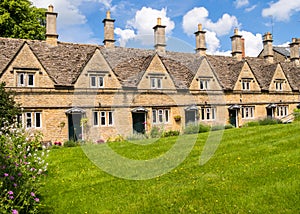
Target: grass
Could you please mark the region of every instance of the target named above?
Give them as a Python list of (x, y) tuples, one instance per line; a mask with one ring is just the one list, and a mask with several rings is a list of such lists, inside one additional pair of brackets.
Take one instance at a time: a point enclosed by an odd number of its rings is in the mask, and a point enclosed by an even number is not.
[[(43, 212), (52, 213), (300, 213), (300, 207), (300, 123), (292, 123), (267, 126), (250, 127), (238, 129), (224, 130), (223, 138), (214, 156), (203, 166), (199, 166), (199, 158), (206, 140), (208, 133), (199, 134), (195, 145), (187, 158), (178, 166), (167, 174), (148, 180), (128, 180), (115, 177), (101, 170), (88, 159), (81, 147), (65, 148), (51, 150), (49, 158), (49, 172), (46, 180), (46, 184), (42, 189), (42, 199), (48, 208)], [(140, 159), (147, 159), (162, 155), (175, 144), (177, 137), (164, 138), (157, 142), (147, 144), (144, 140), (139, 143), (109, 143), (110, 147), (120, 154), (129, 158)], [(191, 138), (197, 135), (188, 135), (187, 140)]]

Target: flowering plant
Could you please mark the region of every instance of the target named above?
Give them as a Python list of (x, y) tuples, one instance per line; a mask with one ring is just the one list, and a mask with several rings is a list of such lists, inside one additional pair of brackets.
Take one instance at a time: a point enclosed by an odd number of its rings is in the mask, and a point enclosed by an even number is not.
[(47, 170), (47, 164), (44, 160), (49, 151), (42, 147), (40, 142), (42, 137), (39, 132), (25, 131), (17, 126), (17, 124), (8, 125), (10, 124), (4, 122), (4, 126), (0, 130), (0, 206), (0, 213), (37, 213), (39, 208), (41, 207), (40, 200), (38, 196), (39, 192), (39, 187), (41, 184), (41, 179)]

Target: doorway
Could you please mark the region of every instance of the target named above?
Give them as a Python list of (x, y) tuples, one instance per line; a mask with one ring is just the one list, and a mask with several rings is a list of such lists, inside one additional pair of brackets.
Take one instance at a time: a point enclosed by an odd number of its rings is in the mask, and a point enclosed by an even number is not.
[(75, 141), (82, 140), (82, 128), (80, 123), (82, 116), (82, 114), (78, 114), (72, 113), (74, 114), (68, 114), (68, 122), (69, 136), (69, 140)]
[(145, 129), (146, 117), (146, 113), (144, 112), (132, 112), (133, 131), (134, 134), (138, 133), (139, 134), (145, 134)]
[(230, 124), (234, 126), (235, 127), (239, 126), (238, 125), (238, 120), (237, 122), (238, 117), (237, 119), (238, 114), (237, 113), (237, 109), (229, 109), (229, 118)]
[(195, 110), (186, 110), (185, 113), (185, 122), (186, 126), (188, 124), (196, 124), (197, 120), (197, 111)]

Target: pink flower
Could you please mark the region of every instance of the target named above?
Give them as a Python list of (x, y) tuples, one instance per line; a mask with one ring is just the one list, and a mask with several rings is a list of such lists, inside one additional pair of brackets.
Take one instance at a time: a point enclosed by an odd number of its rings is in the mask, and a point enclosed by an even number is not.
[(33, 192), (31, 192), (31, 196), (33, 196), (34, 198), (35, 194), (34, 192)]
[(33, 199), (37, 202), (39, 202), (39, 198), (37, 198)]
[(13, 211), (12, 209), (12, 214), (18, 214), (18, 211), (14, 209)]
[(7, 177), (10, 175), (8, 173), (4, 173), (4, 176)]
[(13, 191), (8, 191), (9, 196), (10, 195), (13, 195)]

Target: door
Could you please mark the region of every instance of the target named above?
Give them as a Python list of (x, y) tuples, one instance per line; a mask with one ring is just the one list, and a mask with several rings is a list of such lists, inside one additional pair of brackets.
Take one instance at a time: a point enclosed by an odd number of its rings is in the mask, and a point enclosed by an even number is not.
[(133, 133), (139, 133), (144, 134), (145, 132), (146, 115), (145, 113), (134, 113), (133, 111), (132, 115), (133, 127)]
[(68, 118), (69, 136), (69, 140), (77, 141), (82, 139), (82, 128), (80, 124), (81, 118), (82, 118), (82, 114), (68, 114)]
[(229, 116), (230, 124), (234, 126), (235, 127), (239, 126), (238, 125), (237, 120), (237, 110), (235, 109), (230, 109), (229, 112)]
[(186, 110), (185, 113), (185, 124), (189, 124), (190, 123), (195, 124), (197, 119), (197, 111), (195, 110)]
[(269, 118), (273, 118), (274, 116), (274, 108), (267, 108), (267, 117)]

